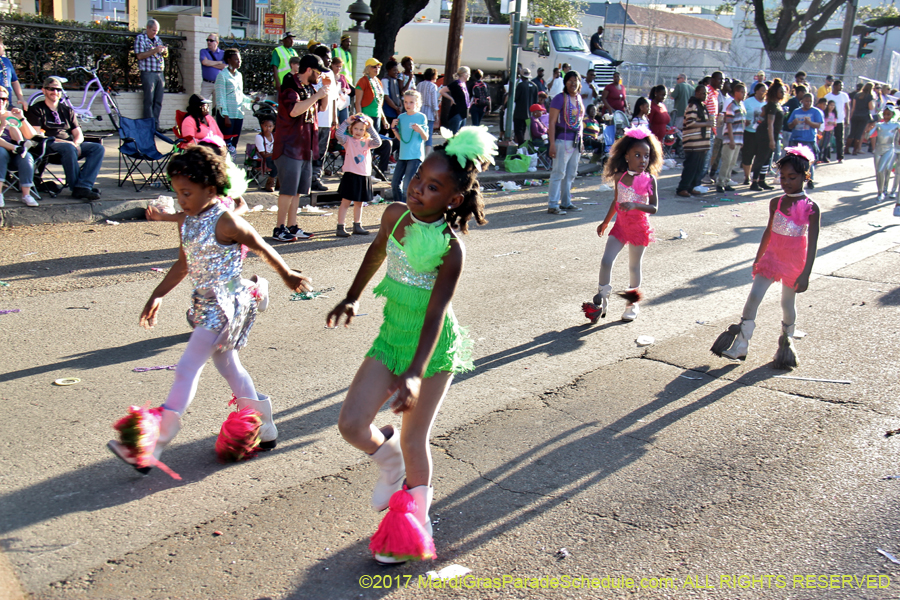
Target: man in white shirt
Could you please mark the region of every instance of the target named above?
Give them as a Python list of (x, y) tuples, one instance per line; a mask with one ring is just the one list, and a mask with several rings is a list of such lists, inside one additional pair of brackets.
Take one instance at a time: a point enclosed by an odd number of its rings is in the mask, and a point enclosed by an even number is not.
[(581, 83), (581, 92), (580, 92), (584, 106), (587, 106), (595, 103), (600, 98), (600, 90), (595, 82), (595, 74), (592, 68), (587, 72), (586, 76), (582, 78)]
[(318, 122), (318, 138), (319, 158), (313, 161), (313, 169), (311, 191), (321, 192), (329, 190), (321, 181), (324, 160), (333, 127), (337, 126), (337, 103), (340, 93), (340, 86), (336, 82), (333, 72), (330, 70), (331, 54), (327, 46), (321, 44), (311, 48), (310, 53), (320, 56), (327, 70), (322, 72), (320, 80), (314, 87), (317, 91), (324, 85), (328, 85), (327, 105), (326, 109), (318, 112), (317, 118)]
[(837, 155), (838, 163), (842, 163), (844, 155), (844, 135), (845, 123), (849, 125), (849, 107), (851, 101), (848, 94), (842, 91), (843, 84), (841, 80), (837, 80), (833, 82), (831, 92), (824, 96), (825, 102), (832, 101), (836, 104), (836, 122), (834, 130), (834, 138), (837, 150)]
[(565, 75), (570, 69), (570, 65), (565, 62), (560, 70), (559, 76), (554, 79), (550, 87), (549, 95), (551, 100), (564, 91), (564, 79)]

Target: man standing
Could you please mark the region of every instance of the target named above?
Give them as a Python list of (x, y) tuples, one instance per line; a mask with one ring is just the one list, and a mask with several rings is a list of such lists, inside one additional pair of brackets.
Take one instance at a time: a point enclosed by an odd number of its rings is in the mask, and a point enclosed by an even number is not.
[(202, 81), (200, 89), (200, 94), (203, 98), (214, 101), (215, 83), (216, 79), (220, 71), (226, 67), (224, 60), (224, 51), (218, 48), (218, 35), (214, 33), (207, 34), (207, 47), (200, 51), (200, 57), (202, 76)]
[(694, 95), (695, 86), (687, 83), (685, 73), (680, 73), (677, 78), (675, 86), (672, 93), (674, 112), (674, 120), (673, 124), (677, 129), (682, 129), (685, 113), (689, 99)]
[(721, 130), (721, 122), (724, 118), (724, 104), (721, 89), (724, 78), (722, 72), (716, 71), (711, 76), (708, 83), (705, 104), (709, 118), (715, 125), (711, 129), (712, 149), (708, 156), (709, 160), (708, 169), (709, 177), (702, 182), (711, 184), (715, 181), (718, 171), (723, 140), (716, 133)]
[[(815, 157), (819, 156), (816, 141), (818, 129), (822, 127), (824, 122), (823, 112), (813, 106), (813, 95), (805, 92), (800, 99), (801, 106), (792, 112), (785, 122), (785, 128), (791, 130), (790, 145), (800, 144), (808, 147)], [(806, 184), (807, 189), (814, 189), (815, 160), (810, 165), (810, 177)]]
[(754, 80), (749, 89), (747, 93), (751, 95), (755, 94), (755, 90), (758, 84), (765, 82), (765, 72), (761, 70), (754, 76)]
[(340, 47), (333, 49), (333, 56), (341, 59), (343, 62), (340, 72), (342, 74), (346, 77), (348, 81), (353, 82), (354, 78), (353, 71), (353, 60), (351, 50), (351, 39), (350, 35), (346, 34), (340, 38)]
[(823, 98), (832, 91), (834, 80), (834, 75), (827, 75), (826, 79), (824, 84), (818, 88), (817, 93), (817, 98)]
[(850, 106), (851, 100), (848, 94), (842, 90), (843, 85), (841, 80), (835, 80), (832, 85), (831, 91), (824, 97), (826, 101), (834, 101), (836, 108), (836, 121), (834, 129), (834, 136), (837, 153), (838, 163), (842, 163), (844, 155), (844, 138), (845, 124), (849, 125)]
[(520, 145), (524, 142), (527, 125), (527, 120), (530, 116), (530, 107), (537, 102), (537, 86), (530, 80), (531, 74), (530, 70), (526, 68), (522, 70), (522, 74), (515, 90), (514, 106), (513, 111), (514, 132), (516, 143)]
[(318, 158), (313, 160), (313, 167), (311, 191), (320, 192), (329, 190), (321, 181), (324, 160), (332, 130), (336, 120), (336, 106), (340, 89), (335, 80), (334, 73), (330, 70), (331, 58), (328, 47), (320, 44), (311, 49), (310, 53), (320, 57), (325, 68), (318, 82), (313, 87), (317, 91), (324, 86), (328, 92), (325, 98), (326, 103), (324, 108), (320, 102), (317, 114), (318, 138)]
[(582, 79), (581, 84), (581, 95), (583, 103), (585, 107), (595, 103), (600, 98), (600, 91), (595, 82), (595, 73), (593, 69), (590, 69)]
[[(551, 100), (564, 91), (564, 78), (570, 69), (570, 65), (567, 63), (563, 63), (559, 72), (552, 82), (550, 87), (549, 94)], [(555, 76), (557, 72), (554, 70)]]
[(159, 23), (154, 19), (149, 19), (145, 31), (137, 35), (134, 45), (134, 51), (137, 57), (141, 78), (143, 93), (143, 118), (154, 118), (157, 129), (159, 128), (159, 121), (163, 100), (165, 82), (164, 77), (164, 58), (167, 54), (167, 48), (157, 34), (159, 30)]
[(282, 80), (287, 73), (290, 72), (290, 58), (299, 56), (293, 47), (294, 39), (292, 32), (286, 31), (282, 39), (282, 43), (273, 51), (270, 63), (272, 67), (275, 83), (276, 94), (280, 92)]
[[(62, 82), (53, 76), (45, 80), (42, 88), (44, 100), (36, 103), (28, 110), (27, 119), (34, 127), (43, 129), (47, 138), (51, 140), (48, 150), (59, 154), (66, 177), (66, 185), (72, 190), (72, 197), (88, 201), (99, 199), (100, 194), (93, 189), (106, 151), (102, 144), (84, 141), (84, 136), (75, 114), (67, 105), (60, 103), (62, 92)], [(81, 157), (85, 160), (83, 166), (79, 169), (78, 162)]]
[(543, 67), (539, 67), (537, 70), (537, 76), (531, 81), (538, 87), (538, 92), (542, 92), (546, 93), (548, 91), (547, 86), (544, 80), (544, 73), (545, 71)]

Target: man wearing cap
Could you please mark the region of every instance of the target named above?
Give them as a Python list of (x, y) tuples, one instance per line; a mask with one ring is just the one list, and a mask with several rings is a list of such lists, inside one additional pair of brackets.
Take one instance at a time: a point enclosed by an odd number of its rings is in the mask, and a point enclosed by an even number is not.
[(349, 34), (344, 34), (341, 38), (339, 47), (334, 49), (332, 53), (334, 57), (340, 58), (343, 63), (339, 73), (344, 75), (349, 81), (352, 81), (354, 76), (353, 65), (353, 59), (351, 51), (351, 38)]
[(527, 121), (530, 117), (530, 107), (537, 102), (537, 95), (538, 91), (537, 87), (531, 80), (531, 73), (530, 69), (524, 68), (521, 73), (520, 80), (517, 84), (515, 91), (513, 114), (514, 132), (516, 143), (520, 145), (524, 142), (527, 125)]
[[(62, 95), (62, 83), (57, 77), (50, 77), (44, 80), (42, 88), (44, 98), (30, 107), (26, 116), (31, 125), (44, 130), (44, 134), (50, 141), (47, 150), (59, 154), (66, 177), (66, 186), (71, 189), (73, 197), (87, 201), (99, 199), (100, 193), (94, 190), (94, 184), (99, 172), (105, 152), (103, 144), (84, 141), (84, 136), (74, 111), (67, 105), (60, 102)], [(84, 163), (79, 170), (78, 160), (84, 158)]]
[(758, 84), (765, 82), (765, 72), (761, 70), (754, 76), (754, 82), (750, 86), (748, 92), (748, 96), (753, 95)]
[(224, 50), (219, 49), (218, 44), (218, 35), (214, 33), (207, 34), (207, 47), (200, 51), (200, 57), (202, 77), (202, 81), (200, 89), (200, 96), (211, 100), (214, 98), (215, 84), (216, 79), (220, 71), (226, 68), (224, 60)]
[(356, 87), (356, 112), (361, 112), (372, 118), (376, 131), (380, 130), (380, 125), (383, 112), (384, 89), (377, 76), (382, 63), (373, 57), (366, 61), (363, 77), (358, 80)]
[(340, 88), (335, 79), (335, 75), (331, 70), (331, 53), (328, 47), (320, 43), (310, 49), (310, 53), (320, 57), (325, 68), (317, 83), (313, 84), (316, 91), (324, 86), (328, 90), (325, 107), (320, 109), (317, 114), (318, 135), (318, 158), (313, 161), (313, 168), (311, 190), (318, 192), (329, 190), (321, 181), (323, 169), (324, 158), (327, 153), (328, 144), (332, 129), (337, 126), (337, 102), (340, 92)]
[(834, 75), (827, 75), (826, 79), (824, 84), (818, 88), (817, 93), (817, 98), (823, 98), (832, 91), (832, 87), (834, 82)]
[(298, 56), (293, 47), (294, 36), (291, 31), (286, 31), (282, 39), (282, 43), (273, 52), (270, 64), (272, 65), (275, 84), (276, 93), (280, 92), (282, 80), (286, 74), (290, 72), (290, 58)]

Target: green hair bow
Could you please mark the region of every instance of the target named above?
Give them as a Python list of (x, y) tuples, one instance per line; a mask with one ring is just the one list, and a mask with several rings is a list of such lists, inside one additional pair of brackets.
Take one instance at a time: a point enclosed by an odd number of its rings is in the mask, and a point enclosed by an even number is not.
[(484, 163), (494, 164), (494, 157), (497, 153), (497, 138), (490, 134), (486, 126), (467, 126), (460, 129), (455, 135), (445, 127), (440, 128), (441, 135), (446, 139), (445, 152), (448, 156), (454, 156), (464, 169), (468, 161), (472, 161), (480, 172)]

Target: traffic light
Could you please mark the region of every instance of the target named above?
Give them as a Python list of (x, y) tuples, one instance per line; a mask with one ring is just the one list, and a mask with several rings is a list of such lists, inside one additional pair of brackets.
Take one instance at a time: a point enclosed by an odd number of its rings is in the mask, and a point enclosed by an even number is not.
[(857, 58), (863, 58), (874, 51), (870, 46), (872, 44), (876, 41), (874, 37), (866, 37), (873, 34), (877, 29), (873, 27), (864, 27), (864, 32), (860, 34), (859, 42), (859, 46), (857, 54)]

